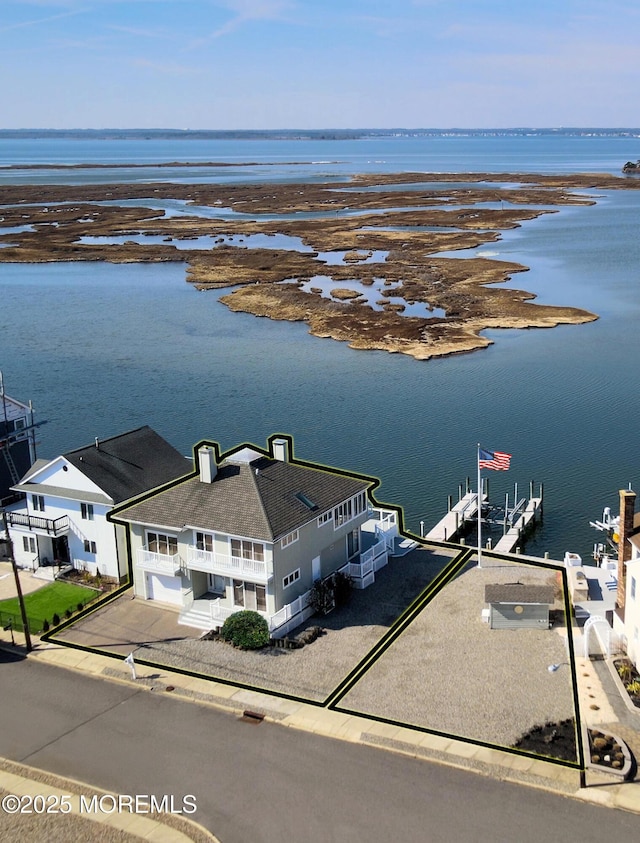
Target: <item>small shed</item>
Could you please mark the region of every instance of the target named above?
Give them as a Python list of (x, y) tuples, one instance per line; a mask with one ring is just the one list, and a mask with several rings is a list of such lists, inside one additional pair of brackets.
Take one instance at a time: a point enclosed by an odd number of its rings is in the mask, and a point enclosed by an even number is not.
[(515, 629), (528, 628), (549, 629), (549, 610), (554, 601), (554, 585), (546, 585), (524, 584), (519, 582), (504, 584), (485, 584), (485, 601), (489, 606), (489, 623), (491, 629)]

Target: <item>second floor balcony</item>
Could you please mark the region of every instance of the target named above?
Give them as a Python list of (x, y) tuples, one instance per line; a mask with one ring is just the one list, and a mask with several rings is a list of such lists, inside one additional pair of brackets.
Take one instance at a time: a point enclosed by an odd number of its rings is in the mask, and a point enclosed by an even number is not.
[(137, 567), (153, 573), (175, 576), (182, 567), (182, 560), (178, 553), (170, 554), (156, 552), (149, 550), (148, 546), (138, 549), (136, 563)]
[(15, 527), (23, 527), (34, 533), (42, 535), (43, 534), (55, 537), (67, 534), (69, 531), (69, 520), (68, 516), (62, 516), (56, 519), (52, 519), (40, 516), (36, 516), (21, 512), (15, 512), (7, 511), (6, 514), (8, 525)]
[(252, 558), (246, 558), (199, 549), (190, 545), (187, 556), (187, 568), (217, 575), (241, 578), (247, 578), (255, 582), (266, 583), (272, 578), (273, 573), (266, 561)]

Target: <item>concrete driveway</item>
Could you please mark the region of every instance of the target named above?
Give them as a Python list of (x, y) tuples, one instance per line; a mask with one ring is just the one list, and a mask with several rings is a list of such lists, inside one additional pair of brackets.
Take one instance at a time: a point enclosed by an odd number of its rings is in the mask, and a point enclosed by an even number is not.
[[(2, 561), (0, 564), (0, 600), (16, 597), (17, 593), (11, 562)], [(35, 578), (31, 571), (19, 570), (19, 576), (22, 593), (27, 594), (37, 590), (48, 584), (46, 580)]]
[(84, 646), (120, 654), (128, 654), (142, 645), (200, 637), (200, 631), (178, 624), (178, 613), (167, 607), (161, 608), (139, 598), (134, 598), (132, 589), (128, 589), (124, 594), (75, 623), (69, 628), (56, 635), (56, 640), (72, 642)]

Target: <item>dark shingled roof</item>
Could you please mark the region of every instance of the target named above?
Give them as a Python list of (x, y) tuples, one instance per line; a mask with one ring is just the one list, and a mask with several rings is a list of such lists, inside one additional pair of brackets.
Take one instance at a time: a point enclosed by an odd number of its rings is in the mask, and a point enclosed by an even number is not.
[(124, 520), (181, 530), (187, 526), (268, 541), (272, 541), (298, 528), (316, 516), (370, 486), (368, 482), (328, 471), (276, 460), (260, 455), (249, 462), (233, 462), (233, 455), (220, 465), (212, 483), (202, 483), (197, 475), (121, 511), (118, 516)]
[(191, 464), (174, 447), (148, 426), (144, 426), (108, 439), (100, 440), (95, 444), (74, 450), (63, 455), (66, 460), (84, 474), (110, 497), (115, 503), (119, 503), (188, 473)]
[(496, 603), (553, 604), (555, 589), (553, 585), (544, 585), (513, 583), (509, 584), (485, 584), (485, 603)]

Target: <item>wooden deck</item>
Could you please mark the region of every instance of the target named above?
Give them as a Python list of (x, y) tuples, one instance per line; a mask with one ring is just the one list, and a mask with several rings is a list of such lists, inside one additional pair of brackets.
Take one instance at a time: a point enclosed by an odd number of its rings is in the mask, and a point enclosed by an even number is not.
[(496, 544), (493, 550), (499, 553), (508, 553), (512, 552), (524, 534), (531, 527), (541, 511), (542, 503), (542, 497), (532, 497), (527, 502), (523, 512), (510, 528)]
[[(455, 541), (458, 536), (467, 526), (467, 522), (477, 517), (477, 492), (469, 492), (456, 503), (450, 510), (427, 534), (424, 538), (430, 541)], [(483, 502), (487, 500), (487, 495), (483, 495)]]

